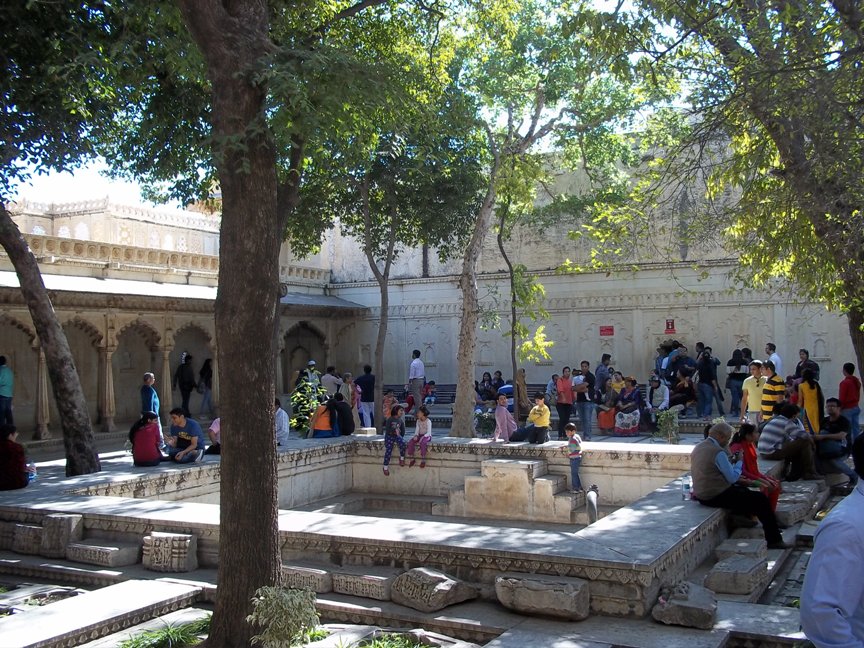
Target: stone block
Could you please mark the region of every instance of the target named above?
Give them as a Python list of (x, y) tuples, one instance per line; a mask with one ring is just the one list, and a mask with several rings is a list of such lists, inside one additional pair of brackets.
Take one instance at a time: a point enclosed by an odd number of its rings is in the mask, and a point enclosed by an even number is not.
[(730, 536), (731, 539), (760, 539), (764, 540), (765, 537), (763, 528), (759, 525), (752, 528), (738, 528), (733, 531)]
[(41, 545), (41, 555), (54, 558), (65, 558), (67, 545), (72, 542), (76, 542), (82, 540), (84, 525), (82, 515), (57, 513), (48, 515), (43, 518), (43, 529)]
[(705, 578), (705, 586), (715, 592), (726, 594), (748, 594), (765, 584), (768, 577), (767, 562), (764, 558), (759, 558), (747, 556), (732, 556), (719, 561), (709, 572)]
[(298, 589), (307, 589), (319, 593), (330, 593), (333, 589), (332, 575), (325, 570), (312, 567), (293, 565), (282, 565), (283, 580), (286, 587)]
[(41, 550), (43, 528), (39, 526), (20, 524), (15, 524), (12, 550), (17, 553), (38, 555)]
[(814, 499), (820, 491), (819, 482), (809, 481), (799, 481), (801, 480), (793, 482), (783, 482), (782, 486), (783, 492), (780, 497), (788, 494), (799, 493), (810, 494)]
[(661, 596), (651, 613), (655, 620), (668, 625), (677, 625), (708, 630), (713, 628), (717, 615), (717, 602), (714, 593), (706, 588), (692, 583), (686, 582), (678, 585), (674, 590)]
[(153, 532), (149, 535), (144, 537), (143, 562), (145, 568), (153, 571), (164, 572), (185, 572), (192, 571), (198, 568), (197, 553), (197, 536), (189, 534), (179, 534), (160, 532)]
[(781, 528), (787, 528), (805, 519), (810, 511), (811, 506), (804, 502), (778, 502), (776, 512), (776, 516), (778, 524)]
[(587, 619), (590, 609), (590, 597), (589, 582), (582, 579), (549, 575), (527, 574), (504, 574), (496, 578), (495, 589), (498, 600), (507, 608), (523, 614), (551, 616), (575, 621)]
[(396, 574), (380, 574), (358, 573), (341, 571), (332, 573), (332, 587), (334, 592), (349, 595), (385, 601), (391, 600), (392, 583), (396, 579)]
[(378, 433), (375, 427), (361, 427), (354, 430), (353, 435), (356, 436), (376, 436)]
[(415, 568), (401, 574), (394, 580), (391, 591), (391, 601), (409, 607), (422, 612), (434, 612), (458, 603), (476, 598), (479, 594), (475, 588), (446, 574), (427, 568)]
[(140, 546), (136, 544), (113, 542), (95, 539), (69, 543), (66, 548), (66, 556), (68, 560), (93, 565), (113, 567), (125, 566), (138, 563), (141, 552)]
[(16, 523), (12, 522), (0, 522), (0, 550), (12, 550), (14, 544), (14, 540)]
[(723, 541), (715, 550), (715, 555), (718, 560), (722, 560), (729, 557), (740, 555), (763, 559), (767, 557), (767, 543), (764, 539), (737, 539), (733, 538)]

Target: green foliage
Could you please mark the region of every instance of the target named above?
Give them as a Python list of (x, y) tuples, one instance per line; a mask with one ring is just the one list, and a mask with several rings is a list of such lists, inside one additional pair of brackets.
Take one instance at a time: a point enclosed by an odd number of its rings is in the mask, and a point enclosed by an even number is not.
[(318, 625), (319, 619), (315, 608), (316, 596), (313, 591), (274, 587), (262, 587), (257, 590), (252, 601), (253, 610), (246, 620), (261, 629), (261, 633), (252, 637), (252, 643), (267, 648), (290, 648), (304, 642), (308, 633)]
[(328, 391), (319, 383), (314, 386), (307, 382), (302, 381), (291, 394), (292, 417), (290, 421), (290, 426), (301, 438), (308, 437), (311, 430), (311, 419), (321, 400), (329, 397)]
[(864, 99), (864, 56), (859, 20), (838, 4), (794, 2), (778, 6), (759, 1), (732, 9), (720, 2), (644, 0), (635, 11), (658, 25), (645, 39), (645, 58), (663, 78), (676, 77), (686, 92), (686, 106), (675, 115), (659, 115), (648, 134), (654, 148), (639, 187), (634, 213), (643, 212), (657, 223), (659, 211), (669, 210), (688, 190), (692, 195), (679, 223), (668, 223), (670, 251), (695, 246), (704, 251), (721, 246), (740, 256), (741, 268), (736, 278), (750, 286), (772, 290), (779, 279), (790, 283), (797, 298), (823, 301), (828, 307), (844, 311), (860, 310), (864, 302), (864, 285), (861, 271), (864, 264), (864, 128), (858, 108)]
[(363, 648), (424, 648), (425, 644), (417, 640), (410, 635), (394, 634), (385, 634), (375, 638), (369, 642), (364, 642), (362, 645)]
[(532, 335), (527, 329), (522, 333), (518, 333), (519, 329), (517, 327), (517, 334), (519, 334), (521, 341), (517, 350), (517, 354), (520, 361), (530, 361), (537, 362), (552, 359), (548, 351), (554, 345), (554, 341), (547, 339), (545, 332), (545, 325), (539, 325)]
[(680, 442), (678, 410), (667, 410), (657, 411), (657, 419), (658, 429), (654, 436), (661, 438), (672, 444), (677, 444)]
[(489, 438), (493, 435), (496, 425), (495, 416), (493, 412), (479, 411), (475, 411), (474, 416), (474, 426), (475, 436), (479, 438)]
[(120, 643), (118, 648), (183, 648), (201, 643), (201, 637), (209, 632), (211, 618), (209, 614), (206, 617), (192, 622), (180, 624), (167, 624), (158, 630), (146, 631), (139, 633)]

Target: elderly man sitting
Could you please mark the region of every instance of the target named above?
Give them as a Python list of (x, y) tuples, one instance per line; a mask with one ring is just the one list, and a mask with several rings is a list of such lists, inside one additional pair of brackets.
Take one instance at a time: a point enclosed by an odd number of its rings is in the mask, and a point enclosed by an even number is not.
[(691, 470), (694, 492), (698, 501), (705, 506), (727, 509), (737, 514), (749, 517), (755, 515), (762, 524), (764, 535), (770, 549), (784, 549), (788, 547), (783, 541), (776, 518), (769, 500), (763, 493), (746, 488), (753, 481), (741, 475), (742, 466), (737, 456), (730, 457), (727, 448), (733, 434), (733, 429), (726, 423), (717, 423), (709, 429), (707, 438), (695, 447), (691, 455)]

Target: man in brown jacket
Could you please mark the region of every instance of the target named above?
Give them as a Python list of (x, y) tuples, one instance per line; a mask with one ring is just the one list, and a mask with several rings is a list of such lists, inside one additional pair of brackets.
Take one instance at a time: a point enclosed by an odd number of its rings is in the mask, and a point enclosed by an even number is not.
[(747, 485), (752, 481), (741, 475), (741, 465), (736, 455), (731, 462), (727, 447), (733, 433), (732, 427), (725, 423), (717, 423), (710, 428), (706, 439), (695, 447), (691, 455), (691, 471), (695, 496), (700, 503), (707, 506), (728, 509), (734, 513), (749, 517), (755, 515), (761, 522), (768, 547), (772, 549), (784, 549), (788, 547), (783, 541), (774, 512), (768, 499), (763, 493), (748, 489)]

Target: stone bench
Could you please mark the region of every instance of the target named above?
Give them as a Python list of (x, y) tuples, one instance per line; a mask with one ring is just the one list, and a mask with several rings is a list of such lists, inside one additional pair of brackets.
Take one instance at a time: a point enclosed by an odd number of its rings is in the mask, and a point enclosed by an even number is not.
[(144, 620), (186, 607), (196, 601), (200, 596), (201, 588), (190, 585), (164, 581), (130, 580), (48, 605), (28, 610), (26, 614), (14, 615), (3, 620), (1, 645), (18, 648), (39, 648), (47, 646), (74, 646), (137, 624)]

